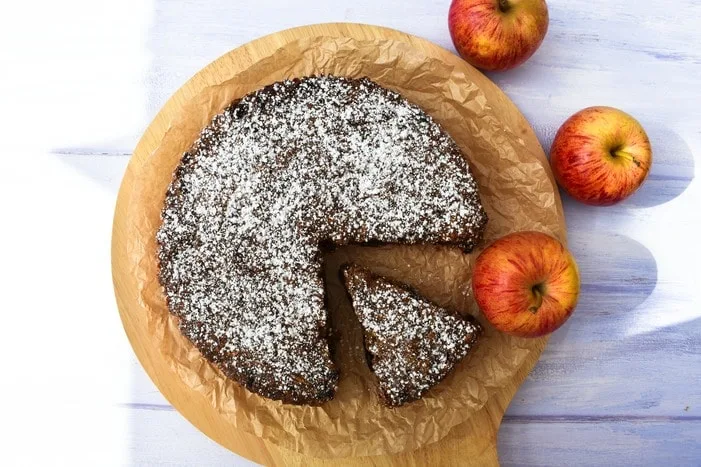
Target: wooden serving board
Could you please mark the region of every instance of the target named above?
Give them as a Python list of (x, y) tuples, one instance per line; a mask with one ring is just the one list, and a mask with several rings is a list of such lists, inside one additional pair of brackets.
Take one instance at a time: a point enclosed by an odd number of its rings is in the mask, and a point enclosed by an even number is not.
[[(437, 58), (463, 72), (480, 87), (490, 102), (495, 102), (507, 111), (499, 116), (522, 140), (539, 161), (547, 167), (547, 160), (532, 129), (513, 103), (486, 77), (455, 55), (423, 39), (390, 29), (365, 25), (340, 23), (307, 26), (279, 32), (251, 42), (226, 54), (200, 71), (172, 96), (150, 125), (134, 151), (120, 189), (115, 214), (112, 245), (112, 267), (115, 292), (123, 325), (136, 354), (146, 371), (164, 395), (186, 418), (207, 435), (227, 448), (256, 462), (267, 465), (322, 465), (331, 461), (306, 457), (279, 447), (251, 434), (237, 430), (205, 409), (210, 403), (199, 394), (193, 394), (158, 356), (149, 336), (146, 315), (138, 312), (139, 302), (138, 291), (134, 289), (126, 254), (127, 210), (139, 171), (161, 140), (181, 106), (207, 86), (219, 84), (292, 41), (315, 36), (347, 37), (359, 40), (393, 40), (408, 44), (428, 57)], [(398, 455), (335, 459), (331, 462), (338, 465), (481, 465), (497, 465), (497, 432), (505, 410), (520, 384), (534, 365), (547, 342), (547, 338), (541, 338), (510, 382), (491, 396), (484, 407), (466, 422), (456, 427), (442, 440), (419, 450)], [(555, 193), (558, 212), (562, 212), (559, 196)]]

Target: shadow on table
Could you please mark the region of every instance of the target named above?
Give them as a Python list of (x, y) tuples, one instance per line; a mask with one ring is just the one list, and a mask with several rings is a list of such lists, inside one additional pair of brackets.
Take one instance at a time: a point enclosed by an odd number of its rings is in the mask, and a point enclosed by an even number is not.
[[(604, 208), (593, 206), (587, 206), (572, 199), (561, 189), (562, 198), (565, 203), (572, 202), (571, 208), (580, 211), (587, 211), (590, 216), (608, 215), (621, 209), (634, 208), (646, 208), (664, 204), (680, 196), (692, 182), (695, 177), (695, 159), (690, 147), (680, 135), (668, 127), (652, 122), (648, 123), (642, 122), (645, 127), (652, 146), (653, 154), (653, 162), (649, 175), (641, 187), (629, 198), (615, 205)], [(534, 128), (543, 147), (548, 155), (557, 128), (550, 125), (542, 126), (536, 126)]]
[(599, 326), (607, 335), (623, 334), (635, 318), (635, 311), (640, 304), (644, 303), (656, 288), (658, 277), (657, 262), (649, 249), (639, 242), (625, 235), (610, 233), (595, 234), (590, 231), (585, 234), (569, 233), (569, 246), (579, 266), (581, 286), (578, 304), (570, 320), (557, 332), (553, 334), (549, 344), (559, 345), (568, 339), (568, 334), (573, 323), (585, 325), (589, 328)]
[(638, 191), (621, 205), (633, 208), (639, 207), (643, 208), (655, 206), (666, 203), (681, 195), (691, 183), (695, 176), (695, 160), (691, 149), (681, 136), (666, 126), (643, 121), (642, 123), (646, 129), (653, 149), (653, 163), (648, 178)]
[[(570, 245), (579, 263), (582, 275), (581, 297), (577, 308), (567, 323), (553, 334), (540, 360), (516, 395), (507, 412), (505, 423), (555, 423), (570, 424), (595, 423), (599, 420), (628, 421), (639, 423), (649, 418), (674, 421), (697, 420), (701, 414), (698, 389), (692, 385), (665, 384), (688, 380), (690, 368), (698, 368), (701, 343), (697, 336), (701, 333), (701, 314), (695, 301), (696, 291), (684, 289), (683, 284), (658, 283), (657, 263), (652, 253), (642, 244), (623, 235), (580, 236), (570, 235)], [(519, 430), (503, 430), (499, 444), (515, 446), (516, 442), (507, 438)], [(535, 433), (530, 433), (536, 442), (547, 442)]]

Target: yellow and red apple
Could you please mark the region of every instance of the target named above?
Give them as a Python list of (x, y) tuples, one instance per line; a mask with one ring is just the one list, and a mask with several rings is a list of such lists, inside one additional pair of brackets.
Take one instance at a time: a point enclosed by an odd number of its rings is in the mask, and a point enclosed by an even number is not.
[(558, 184), (572, 197), (582, 202), (593, 205), (611, 205), (628, 197), (638, 189), (646, 178), (650, 170), (652, 162), (652, 150), (647, 134), (639, 122), (627, 113), (614, 108), (601, 106), (587, 108), (578, 112), (565, 121), (555, 136), (551, 150), (551, 165)]
[(538, 337), (552, 332), (561, 326), (571, 315), (577, 303), (580, 285), (578, 269), (573, 256), (558, 240), (544, 233), (530, 231), (513, 233), (499, 239), (487, 247), (477, 258), (473, 272), (473, 293), (479, 307), (489, 322), (500, 331), (522, 337)]
[(511, 69), (521, 64), (533, 55), (542, 42), (547, 32), (549, 21), (547, 5), (544, 0), (453, 0), (449, 10), (449, 28), (454, 45), (461, 56), (472, 65), (485, 70), (496, 71)]

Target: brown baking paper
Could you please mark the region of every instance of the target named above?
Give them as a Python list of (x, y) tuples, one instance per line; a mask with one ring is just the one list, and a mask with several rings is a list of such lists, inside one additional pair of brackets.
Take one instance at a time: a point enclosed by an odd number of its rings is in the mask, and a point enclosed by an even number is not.
[[(344, 247), (328, 258), (326, 272), (332, 322), (337, 338), (335, 354), (342, 375), (336, 399), (318, 407), (287, 405), (255, 395), (222, 375), (180, 334), (176, 319), (169, 314), (157, 279), (156, 236), (166, 188), (183, 152), (195, 141), (200, 130), (235, 99), (275, 81), (315, 74), (367, 77), (398, 92), (433, 116), (462, 148), (479, 183), (489, 221), (484, 244), (507, 233), (522, 230), (538, 230), (564, 237), (555, 189), (542, 163), (499, 118), (499, 108), (492, 108), (480, 88), (461, 72), (438, 60), (427, 58), (405, 44), (383, 40), (367, 41), (320, 37), (292, 42), (227, 81), (204, 89), (198, 96), (183, 104), (181, 111), (142, 170), (130, 202), (131, 224), (128, 249), (140, 287), (140, 298), (149, 318), (149, 331), (170, 366), (190, 389), (203, 395), (235, 428), (256, 434), (269, 442), (315, 457), (367, 456), (394, 453), (416, 449), (445, 437), (453, 427), (465, 421), (484, 405), (491, 393), (508, 382), (537, 343), (500, 334), (488, 325), (477, 309), (470, 294), (470, 268), (476, 253), (466, 254), (455, 248), (431, 246)], [(382, 274), (409, 283), (434, 302), (474, 316), (484, 325), (485, 333), (475, 350), (440, 384), (419, 401), (394, 409), (380, 406), (360, 343), (361, 335), (338, 277), (338, 264), (351, 259)]]

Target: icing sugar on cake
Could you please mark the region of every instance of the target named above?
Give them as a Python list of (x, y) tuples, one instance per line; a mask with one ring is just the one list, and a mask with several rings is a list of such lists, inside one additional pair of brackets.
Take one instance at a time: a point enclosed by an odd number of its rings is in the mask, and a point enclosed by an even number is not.
[(252, 391), (269, 398), (300, 404), (318, 404), (333, 397), (339, 377), (329, 353), (320, 243), (342, 244), (361, 242), (404, 243), (454, 243), (469, 251), (479, 240), (487, 220), (469, 166), (453, 140), (418, 106), (368, 80), (321, 76), (278, 82), (244, 97), (216, 116), (181, 160), (168, 189), (157, 238), (159, 246), (160, 278), (170, 311), (179, 317), (182, 333), (223, 372)]
[(419, 399), (431, 388), (440, 382), (468, 352), (476, 342), (481, 329), (477, 322), (438, 306), (420, 297), (410, 288), (382, 278), (356, 266), (351, 266), (343, 271), (343, 277), (355, 311), (364, 333), (364, 342), (370, 368), (378, 379), (381, 399), (387, 406), (398, 406)]

